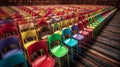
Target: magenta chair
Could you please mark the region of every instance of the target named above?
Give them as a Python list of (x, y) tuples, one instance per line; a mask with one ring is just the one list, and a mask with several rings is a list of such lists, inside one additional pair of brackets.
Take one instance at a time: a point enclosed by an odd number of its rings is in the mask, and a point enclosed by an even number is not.
[[(47, 42), (43, 40), (40, 40), (40, 41), (33, 44), (28, 47), (28, 56), (29, 62), (32, 67), (54, 67), (55, 63), (55, 60), (49, 55), (48, 51)], [(43, 55), (36, 58), (37, 59), (32, 60), (32, 54), (35, 52), (39, 51), (41, 49), (45, 49), (45, 54), (43, 54)]]

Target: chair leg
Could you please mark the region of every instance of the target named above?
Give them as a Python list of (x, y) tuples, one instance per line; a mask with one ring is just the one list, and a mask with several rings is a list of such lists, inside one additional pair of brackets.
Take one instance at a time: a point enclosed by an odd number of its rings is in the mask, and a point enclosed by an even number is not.
[(59, 67), (61, 67), (61, 62), (59, 57)]
[(72, 63), (73, 61), (73, 57), (74, 59), (73, 54), (73, 48), (71, 46), (71, 50), (72, 56), (71, 55), (72, 59)]
[(77, 54), (79, 49), (79, 48), (77, 44)]
[(69, 52), (67, 55), (68, 65), (68, 67), (69, 67)]

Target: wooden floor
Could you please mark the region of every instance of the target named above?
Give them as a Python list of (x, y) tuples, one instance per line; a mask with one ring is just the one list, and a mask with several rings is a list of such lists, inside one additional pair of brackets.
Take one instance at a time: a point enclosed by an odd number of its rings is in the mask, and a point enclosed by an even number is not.
[[(70, 62), (70, 66), (69, 67), (116, 67), (120, 66), (120, 11), (119, 11), (112, 17), (113, 18), (109, 20), (105, 26), (100, 32), (101, 33), (97, 34), (96, 38), (93, 39), (92, 42), (87, 43), (87, 46), (82, 48), (82, 54), (79, 54), (79, 55), (74, 52), (74, 56), (75, 54), (74, 59), (75, 59), (74, 62)], [(67, 65), (66, 59), (62, 60), (62, 67), (68, 67)], [(58, 67), (57, 64), (56, 67)]]

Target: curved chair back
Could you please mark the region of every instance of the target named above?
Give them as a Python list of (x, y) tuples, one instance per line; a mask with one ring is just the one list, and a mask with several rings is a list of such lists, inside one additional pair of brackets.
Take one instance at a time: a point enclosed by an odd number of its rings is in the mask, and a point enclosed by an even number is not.
[(9, 26), (5, 27), (7, 26), (0, 28), (1, 39), (2, 38), (6, 38), (10, 36), (18, 36), (18, 29), (15, 27), (11, 27)]
[(7, 58), (0, 61), (0, 67), (15, 67), (17, 65), (24, 64), (26, 65), (20, 67), (28, 67), (27, 63), (24, 57), (23, 53), (18, 53), (16, 54), (15, 54)]
[[(19, 40), (18, 37), (12, 36), (14, 37), (11, 37), (0, 40), (0, 51), (4, 59), (4, 55), (7, 53), (9, 53), (7, 57), (6, 55), (5, 58), (14, 54), (15, 53), (11, 50), (18, 50), (16, 49), (21, 50), (22, 50), (20, 46)], [(10, 51), (11, 51), (11, 52), (10, 53)]]
[[(49, 48), (50, 50), (53, 46), (55, 42), (55, 41), (59, 41), (59, 43), (62, 47), (62, 43), (60, 34), (53, 34), (48, 37)], [(53, 44), (53, 45), (52, 46), (52, 44)], [(58, 45), (58, 44), (57, 43), (57, 45)]]
[(54, 32), (58, 30), (61, 30), (60, 25), (60, 23), (55, 23), (51, 25), (53, 29)]
[(71, 28), (66, 28), (62, 30), (62, 39), (64, 40), (66, 35), (69, 35), (70, 38), (72, 38), (72, 33), (70, 29)]
[(28, 47), (28, 54), (30, 62), (32, 62), (32, 58), (31, 55), (35, 52), (39, 51), (41, 49), (45, 49), (45, 53), (48, 57), (49, 54), (48, 53), (47, 41), (41, 40), (40, 41), (33, 44)]

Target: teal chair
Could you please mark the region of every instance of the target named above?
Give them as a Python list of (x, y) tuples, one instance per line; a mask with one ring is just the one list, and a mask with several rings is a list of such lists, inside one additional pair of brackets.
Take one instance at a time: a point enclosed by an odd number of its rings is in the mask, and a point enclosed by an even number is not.
[(96, 17), (96, 18), (99, 22), (103, 22), (104, 19), (101, 14), (97, 14)]
[[(68, 55), (68, 48), (64, 46), (61, 40), (61, 38), (60, 34), (53, 34), (49, 36), (48, 39), (49, 47), (50, 51), (52, 54), (53, 55), (58, 58), (59, 58), (59, 67), (61, 67), (61, 65), (60, 58), (66, 55), (67, 53)], [(68, 66), (69, 64), (69, 55), (68, 57)]]
[[(20, 67), (28, 67), (27, 63), (24, 57), (23, 53), (18, 53), (16, 54), (15, 54), (11, 56), (4, 59), (0, 60), (0, 67), (14, 67), (18, 65)], [(24, 64), (24, 65), (23, 66), (23, 64)]]
[(72, 52), (71, 58), (72, 56), (72, 63), (73, 61), (73, 47), (76, 46), (77, 46), (77, 54), (78, 52), (78, 41), (77, 40), (73, 38), (72, 33), (70, 29), (71, 28), (66, 28), (62, 30), (62, 37), (63, 43), (70, 47), (71, 49), (71, 54)]

